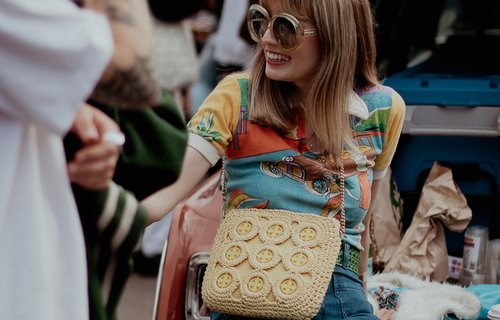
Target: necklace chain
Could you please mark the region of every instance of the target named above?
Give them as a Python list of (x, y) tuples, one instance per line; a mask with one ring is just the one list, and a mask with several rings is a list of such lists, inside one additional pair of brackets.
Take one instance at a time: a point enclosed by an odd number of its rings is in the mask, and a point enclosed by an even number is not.
[(341, 197), (341, 205), (340, 226), (340, 233), (341, 237), (345, 237), (346, 218), (345, 211), (344, 199), (345, 191), (345, 183), (344, 166), (343, 159), (341, 156), (341, 168), (340, 177)]

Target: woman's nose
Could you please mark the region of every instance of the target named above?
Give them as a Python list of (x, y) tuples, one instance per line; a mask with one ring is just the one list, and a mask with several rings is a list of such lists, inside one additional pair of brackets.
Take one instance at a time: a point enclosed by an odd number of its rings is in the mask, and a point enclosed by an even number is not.
[(268, 26), (262, 37), (261, 42), (264, 47), (267, 44), (277, 44), (272, 31), (271, 30), (271, 26)]

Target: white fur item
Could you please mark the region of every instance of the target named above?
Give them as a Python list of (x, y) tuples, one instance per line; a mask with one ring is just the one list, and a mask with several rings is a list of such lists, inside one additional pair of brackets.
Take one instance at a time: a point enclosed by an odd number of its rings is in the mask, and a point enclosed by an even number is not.
[(475, 319), (479, 314), (481, 310), (481, 304), (479, 300), (473, 293), (467, 292), (464, 288), (454, 285), (422, 280), (413, 276), (395, 272), (377, 274), (369, 277), (367, 284), (369, 289), (378, 289), (381, 285), (385, 288), (404, 288), (406, 290), (400, 294), (394, 320), (439, 320), (449, 313), (454, 313), (458, 319)]

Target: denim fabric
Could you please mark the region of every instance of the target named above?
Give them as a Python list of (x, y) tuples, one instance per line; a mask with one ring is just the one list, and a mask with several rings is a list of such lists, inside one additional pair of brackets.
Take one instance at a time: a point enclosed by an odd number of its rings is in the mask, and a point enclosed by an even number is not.
[[(357, 274), (340, 265), (336, 265), (333, 278), (330, 282), (325, 298), (318, 313), (312, 320), (338, 320), (345, 319), (368, 320), (380, 319), (374, 315), (372, 306), (367, 300), (363, 288), (362, 283), (359, 279)], [(211, 317), (212, 320), (252, 320), (253, 318), (234, 316), (212, 312)], [(344, 265), (346, 265), (346, 259), (344, 259)], [(344, 251), (344, 256), (347, 254)]]
[(373, 309), (371, 305), (367, 300), (363, 289), (362, 282), (358, 279), (358, 275), (341, 266), (337, 265), (334, 272), (334, 276), (328, 287), (326, 295), (318, 314), (312, 319), (316, 320), (339, 319), (373, 320), (380, 319), (373, 314)]

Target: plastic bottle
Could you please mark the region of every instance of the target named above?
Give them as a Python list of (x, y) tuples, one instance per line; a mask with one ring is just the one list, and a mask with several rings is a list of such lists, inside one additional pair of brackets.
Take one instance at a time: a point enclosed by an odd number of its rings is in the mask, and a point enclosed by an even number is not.
[(462, 269), (459, 277), (459, 281), (462, 285), (467, 286), (473, 284), (479, 284), (484, 283), (485, 277), (485, 264), (489, 235), (487, 226), (472, 226), (467, 228), (464, 237), (464, 248)]
[(486, 283), (493, 284), (500, 284), (500, 239), (495, 239), (490, 241), (489, 240), (488, 250), (488, 254), (486, 260)]

